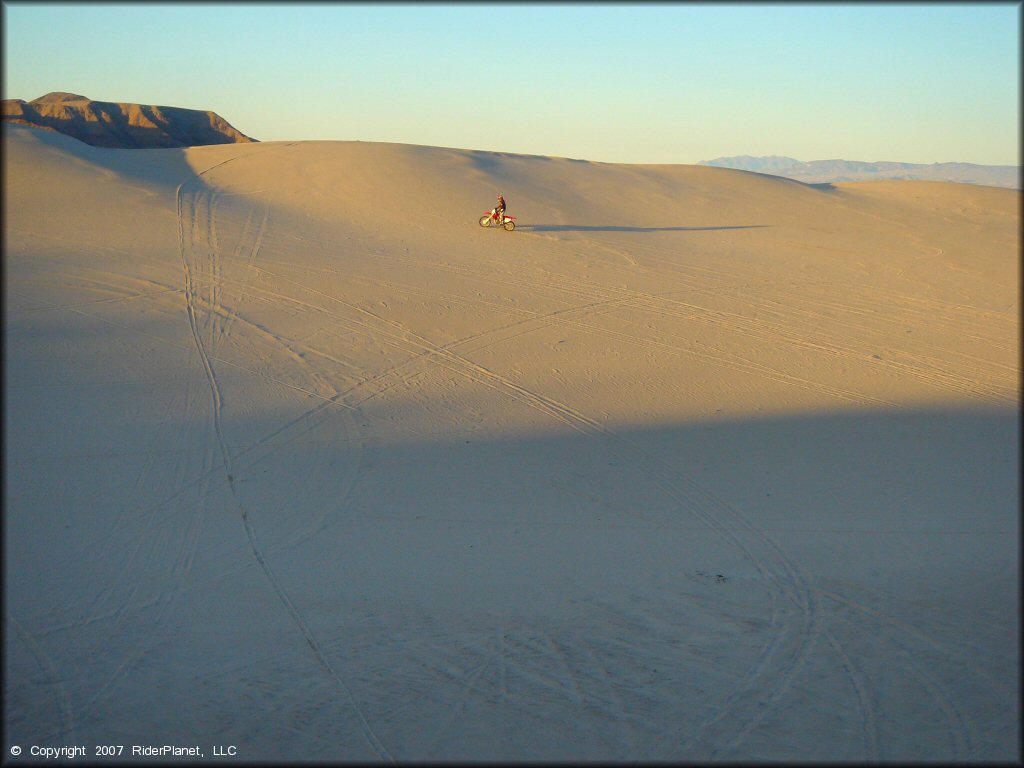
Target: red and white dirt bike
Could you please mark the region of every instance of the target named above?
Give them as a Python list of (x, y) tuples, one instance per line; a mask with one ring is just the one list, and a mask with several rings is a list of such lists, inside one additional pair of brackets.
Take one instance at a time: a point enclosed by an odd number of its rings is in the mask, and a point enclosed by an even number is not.
[(513, 231), (515, 228), (515, 221), (516, 217), (505, 215), (503, 225), (501, 222), (495, 209), (484, 213), (479, 220), (479, 224), (483, 227), (496, 226), (503, 226), (506, 231)]

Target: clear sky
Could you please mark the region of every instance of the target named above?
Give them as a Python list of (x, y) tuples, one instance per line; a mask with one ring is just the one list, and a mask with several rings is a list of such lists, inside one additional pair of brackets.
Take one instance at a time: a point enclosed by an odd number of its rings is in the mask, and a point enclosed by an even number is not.
[(32, 99), (52, 91), (68, 91), (96, 99), (215, 110), (243, 133), (264, 141), (317, 139), (381, 141), (549, 155), (623, 163), (688, 163), (730, 155), (785, 155), (801, 159), (1020, 164), (1020, 4), (659, 4), (229, 3), (35, 3), (4, 2), (4, 98)]

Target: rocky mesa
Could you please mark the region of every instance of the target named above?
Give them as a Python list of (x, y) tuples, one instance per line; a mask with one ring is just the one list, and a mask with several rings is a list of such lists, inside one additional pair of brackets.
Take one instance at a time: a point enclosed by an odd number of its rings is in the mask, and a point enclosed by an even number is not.
[(80, 95), (63, 92), (54, 92), (28, 102), (21, 99), (5, 99), (2, 103), (3, 122), (12, 122), (63, 133), (93, 146), (113, 148), (172, 148), (190, 146), (253, 142), (257, 140), (243, 134), (214, 112), (175, 107), (96, 101)]

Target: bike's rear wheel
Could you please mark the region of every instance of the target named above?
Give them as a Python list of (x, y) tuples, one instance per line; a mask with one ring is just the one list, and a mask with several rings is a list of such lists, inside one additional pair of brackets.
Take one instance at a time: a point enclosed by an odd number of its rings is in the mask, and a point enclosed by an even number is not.
[(505, 230), (512, 232), (515, 228), (515, 223), (510, 220), (506, 220), (503, 225)]
[(486, 227), (490, 226), (491, 217), (488, 215), (484, 215), (479, 219), (479, 223), (481, 227)]

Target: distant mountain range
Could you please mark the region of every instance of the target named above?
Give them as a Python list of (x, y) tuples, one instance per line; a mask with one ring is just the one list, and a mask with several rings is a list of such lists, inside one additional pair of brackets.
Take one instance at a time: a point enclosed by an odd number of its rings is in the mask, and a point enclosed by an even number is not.
[(6, 99), (2, 101), (2, 122), (12, 122), (63, 133), (93, 146), (119, 148), (168, 148), (201, 145), (253, 142), (257, 140), (243, 134), (214, 112), (171, 107), (97, 101), (72, 93), (54, 92), (28, 102), (20, 99)]
[(753, 157), (743, 155), (700, 161), (698, 165), (730, 168), (786, 177), (807, 183), (879, 180), (922, 180), (945, 181), (1021, 189), (1021, 166), (995, 166), (958, 163), (917, 164), (894, 162), (868, 162), (839, 160), (801, 161), (790, 157), (778, 156)]

